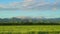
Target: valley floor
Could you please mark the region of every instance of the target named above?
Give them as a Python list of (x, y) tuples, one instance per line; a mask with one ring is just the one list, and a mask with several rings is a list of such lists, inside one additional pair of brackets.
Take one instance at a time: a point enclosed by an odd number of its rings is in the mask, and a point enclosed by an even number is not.
[(22, 25), (20, 26), (0, 26), (0, 34), (1, 32), (4, 33), (9, 32), (14, 33), (18, 33), (19, 32), (23, 33), (30, 32), (60, 32), (60, 25)]

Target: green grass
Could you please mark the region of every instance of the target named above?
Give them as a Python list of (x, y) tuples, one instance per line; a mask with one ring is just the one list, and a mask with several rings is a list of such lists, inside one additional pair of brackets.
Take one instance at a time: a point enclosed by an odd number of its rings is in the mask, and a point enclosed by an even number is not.
[(60, 25), (30, 25), (32, 26), (28, 25), (22, 25), (24, 26), (20, 25), (22, 26), (0, 26), (0, 32), (10, 32), (15, 33), (13, 32), (17, 33), (15, 32), (21, 32), (22, 33), (34, 31), (35, 32), (41, 31), (42, 32), (49, 32), (60, 31)]
[(60, 31), (60, 25), (34, 25), (28, 26), (30, 25), (24, 26), (26, 25), (22, 26), (0, 26), (0, 30), (1, 32), (4, 31), (10, 31), (17, 32), (21, 32), (34, 31), (50, 31), (48, 32), (56, 31)]

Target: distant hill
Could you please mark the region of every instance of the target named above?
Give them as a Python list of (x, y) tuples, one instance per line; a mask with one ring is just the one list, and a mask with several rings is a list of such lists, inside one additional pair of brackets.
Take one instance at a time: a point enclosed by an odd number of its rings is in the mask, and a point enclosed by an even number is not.
[(7, 24), (14, 25), (12, 24), (19, 25), (24, 25), (22, 24), (27, 25), (60, 25), (60, 18), (48, 18), (48, 19), (43, 17), (41, 18), (35, 18), (37, 17), (33, 18), (32, 17), (28, 17), (20, 18), (14, 17), (12, 18), (3, 18), (5, 19), (0, 18), (0, 25), (5, 24), (9, 25)]

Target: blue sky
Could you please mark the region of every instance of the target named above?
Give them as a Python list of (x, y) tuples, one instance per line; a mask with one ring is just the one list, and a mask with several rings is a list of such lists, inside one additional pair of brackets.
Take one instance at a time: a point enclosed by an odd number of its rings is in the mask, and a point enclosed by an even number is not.
[[(0, 0), (0, 6), (1, 8), (0, 8), (0, 18), (11, 18), (11, 17), (17, 17), (17, 16), (31, 16), (31, 17), (34, 16), (35, 17), (41, 16), (41, 17), (46, 17), (46, 18), (60, 18), (60, 10), (59, 10), (60, 8), (57, 7), (59, 6), (59, 3), (58, 4), (56, 4), (58, 6), (54, 7), (55, 5), (54, 5), (54, 2), (56, 2), (56, 0), (45, 0), (45, 1), (43, 1), (43, 2), (41, 0), (38, 0), (38, 1), (36, 0), (35, 1), (32, 1), (32, 0), (31, 1), (30, 0)], [(42, 2), (41, 4), (40, 2)], [(30, 3), (32, 3), (31, 5)], [(31, 2), (29, 3), (29, 2)], [(51, 4), (51, 3), (53, 3)], [(40, 6), (42, 6), (40, 7)], [(48, 8), (46, 9), (46, 8)], [(1, 10), (1, 9), (3, 9)], [(40, 1), (40, 2), (39, 1)], [(33, 3), (32, 2), (33, 2)], [(47, 3), (46, 2), (47, 2)], [(28, 3), (28, 4), (27, 4)], [(37, 3), (37, 4), (36, 4)], [(11, 5), (11, 6), (10, 6)], [(48, 6), (48, 7), (47, 7)], [(13, 7), (13, 8), (12, 7)], [(42, 7), (42, 8), (41, 8)], [(52, 8), (53, 7), (53, 8)], [(8, 10), (9, 9), (9, 10)]]

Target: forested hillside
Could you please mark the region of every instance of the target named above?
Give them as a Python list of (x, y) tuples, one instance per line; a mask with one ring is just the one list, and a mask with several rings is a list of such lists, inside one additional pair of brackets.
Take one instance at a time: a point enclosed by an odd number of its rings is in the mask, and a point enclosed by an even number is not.
[(25, 19), (21, 18), (17, 18), (13, 17), (15, 18), (3, 18), (5, 19), (0, 18), (0, 25), (60, 25), (60, 18), (48, 18), (50, 19), (44, 18), (23, 18)]

